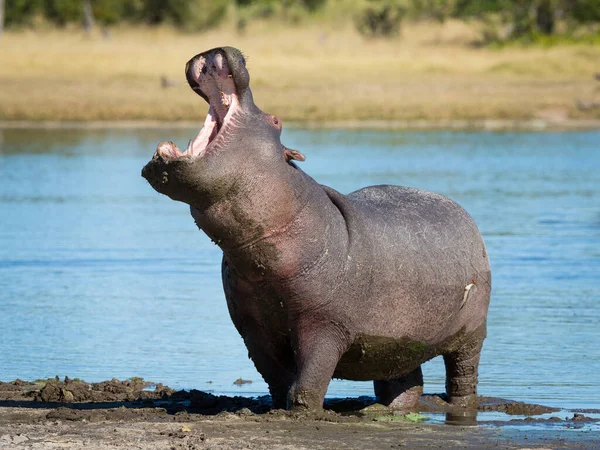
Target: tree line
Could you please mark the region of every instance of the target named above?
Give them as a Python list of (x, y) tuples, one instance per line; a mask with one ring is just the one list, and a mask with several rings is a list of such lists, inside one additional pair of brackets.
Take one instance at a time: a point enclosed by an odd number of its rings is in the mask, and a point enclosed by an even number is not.
[[(404, 19), (427, 18), (442, 22), (450, 18), (466, 20), (476, 19), (487, 26), (484, 30), (485, 40), (490, 41), (512, 40), (543, 35), (549, 36), (557, 33), (557, 24), (561, 23), (570, 31), (581, 25), (600, 25), (600, 0), (371, 0), (367, 0), (365, 8), (356, 18), (357, 28), (364, 34), (374, 36), (383, 36), (397, 34)], [(600, 29), (596, 26), (595, 33), (600, 33)]]
[(398, 33), (403, 20), (425, 18), (443, 21), (449, 18), (470, 19), (474, 18), (491, 23), (495, 22), (505, 30), (506, 39), (536, 34), (551, 35), (556, 32), (557, 23), (581, 24), (600, 23), (600, 0), (274, 0), (0, 0), (0, 34), (4, 24), (8, 27), (21, 27), (34, 26), (42, 20), (60, 27), (74, 23), (83, 24), (88, 30), (96, 23), (106, 26), (114, 25), (122, 22), (150, 25), (171, 24), (186, 31), (201, 31), (221, 24), (231, 9), (246, 12), (237, 16), (240, 29), (255, 17), (267, 17), (277, 14), (287, 17), (295, 17), (289, 11), (310, 15), (322, 10), (328, 1), (344, 5), (353, 10), (355, 22), (358, 31), (368, 36), (392, 36)]
[(152, 25), (167, 23), (182, 27), (190, 31), (199, 31), (218, 24), (224, 18), (229, 0), (0, 0), (5, 2), (4, 18), (6, 27), (19, 27), (34, 26), (40, 19), (60, 27), (73, 23), (85, 24), (90, 22), (105, 25), (113, 25), (124, 22)]

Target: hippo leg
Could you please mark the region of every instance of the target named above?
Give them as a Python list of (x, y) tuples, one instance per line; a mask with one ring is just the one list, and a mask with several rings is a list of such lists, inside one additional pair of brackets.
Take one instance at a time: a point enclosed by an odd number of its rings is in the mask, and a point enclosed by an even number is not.
[(293, 380), (292, 372), (286, 368), (276, 359), (261, 351), (249, 352), (257, 370), (263, 377), (269, 388), (272, 399), (272, 409), (286, 409), (287, 403), (288, 393)]
[(377, 402), (393, 408), (399, 408), (401, 409), (414, 407), (418, 401), (423, 392), (423, 378), (421, 365), (406, 376), (391, 380), (378, 380), (374, 381), (374, 388)]
[(458, 349), (452, 352), (443, 355), (446, 371), (446, 392), (449, 403), (456, 406), (463, 407), (470, 407), (475, 405), (477, 398), (478, 369), (483, 341), (486, 335), (485, 324), (474, 333), (466, 339)]
[(272, 409), (285, 409), (287, 405), (287, 399), (289, 390), (289, 386), (285, 385), (281, 385), (269, 384), (269, 391), (271, 395), (272, 399)]
[(268, 385), (272, 400), (272, 409), (285, 409), (287, 406), (287, 400), (292, 378), (291, 374), (280, 366), (277, 362), (273, 361), (271, 365), (255, 364), (258, 370), (261, 374)]
[(332, 378), (336, 367), (343, 352), (341, 341), (335, 334), (319, 333), (317, 336), (313, 335), (308, 339), (299, 339), (296, 354), (296, 362), (297, 372), (295, 380), (290, 389), (288, 397), (288, 409), (321, 409), (327, 389)]

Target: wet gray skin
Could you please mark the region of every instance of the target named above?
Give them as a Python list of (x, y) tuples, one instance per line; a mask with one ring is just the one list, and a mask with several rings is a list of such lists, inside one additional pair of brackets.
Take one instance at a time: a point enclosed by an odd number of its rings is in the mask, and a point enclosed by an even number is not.
[(421, 363), (442, 354), (446, 368), (446, 388), (449, 402), (460, 407), (470, 407), (476, 400), (478, 364), (484, 338), (491, 285), (490, 268), (484, 244), (474, 221), (459, 205), (440, 195), (415, 189), (388, 185), (372, 186), (344, 195), (313, 180), (291, 160), (303, 160), (302, 154), (285, 148), (280, 142), (281, 120), (262, 112), (253, 102), (244, 57), (238, 50), (223, 46), (194, 56), (185, 67), (190, 87), (211, 105), (204, 128), (183, 154), (173, 143), (163, 142), (141, 173), (157, 191), (190, 205), (196, 223), (223, 251), (222, 278), (230, 314), (249, 351), (249, 355), (268, 384), (275, 407), (320, 409), (331, 377), (356, 380), (373, 380), (378, 402), (406, 409), (414, 405), (423, 391)]

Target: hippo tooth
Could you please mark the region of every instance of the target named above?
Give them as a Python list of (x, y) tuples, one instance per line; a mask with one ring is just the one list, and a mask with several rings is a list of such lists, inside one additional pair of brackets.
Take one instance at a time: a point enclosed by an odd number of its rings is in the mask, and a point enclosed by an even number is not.
[(221, 101), (224, 106), (229, 107), (230, 105), (229, 99), (225, 93), (221, 91), (220, 93), (221, 97)]

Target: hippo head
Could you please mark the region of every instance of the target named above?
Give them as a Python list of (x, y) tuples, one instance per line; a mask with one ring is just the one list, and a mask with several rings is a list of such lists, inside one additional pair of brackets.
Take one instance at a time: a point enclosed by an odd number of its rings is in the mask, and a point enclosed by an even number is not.
[(302, 155), (283, 147), (280, 140), (282, 125), (277, 117), (263, 112), (255, 105), (249, 86), (250, 78), (244, 57), (240, 51), (231, 47), (219, 47), (196, 55), (186, 65), (186, 78), (191, 88), (209, 104), (209, 110), (203, 126), (197, 136), (190, 141), (186, 149), (181, 152), (173, 142), (160, 142), (152, 159), (142, 170), (142, 174), (157, 191), (202, 211), (243, 189), (245, 184), (256, 182), (257, 174), (288, 169), (290, 159), (303, 159)]

